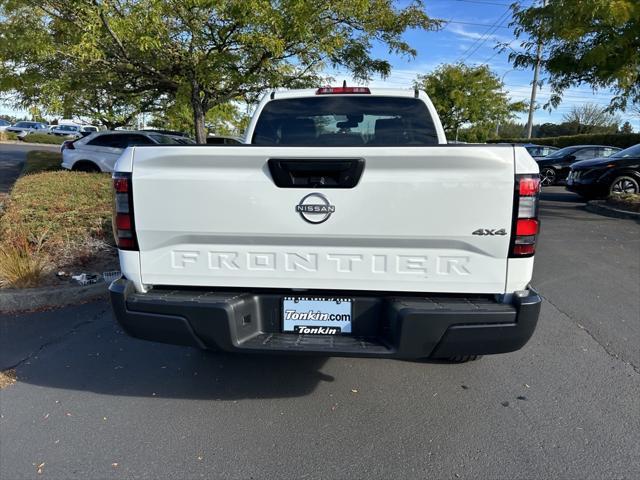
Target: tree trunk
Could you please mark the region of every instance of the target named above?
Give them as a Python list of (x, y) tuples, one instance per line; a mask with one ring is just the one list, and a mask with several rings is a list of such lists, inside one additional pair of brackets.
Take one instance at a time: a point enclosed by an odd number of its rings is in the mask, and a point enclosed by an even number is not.
[(206, 144), (207, 133), (205, 127), (205, 113), (203, 103), (200, 97), (200, 91), (196, 83), (192, 83), (191, 104), (193, 112), (193, 116), (195, 136), (196, 143), (201, 144)]

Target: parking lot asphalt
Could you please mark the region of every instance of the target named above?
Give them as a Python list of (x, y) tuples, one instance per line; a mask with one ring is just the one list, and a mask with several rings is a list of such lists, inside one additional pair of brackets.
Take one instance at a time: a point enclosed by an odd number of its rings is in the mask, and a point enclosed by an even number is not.
[(28, 152), (34, 150), (59, 151), (60, 145), (29, 145), (5, 143), (0, 143), (0, 193), (4, 193), (8, 192), (13, 184), (20, 174), (22, 170)]
[(0, 317), (0, 369), (16, 365), (18, 382), (0, 391), (0, 478), (106, 479), (111, 478), (175, 479), (192, 478), (396, 478), (473, 479), (556, 478), (640, 478), (640, 363), (638, 357), (640, 338), (640, 225), (630, 220), (611, 219), (584, 211), (576, 196), (553, 187), (543, 193), (541, 234), (533, 284), (545, 298), (536, 334), (523, 350), (459, 365), (367, 359), (225, 355), (144, 342), (127, 337), (115, 326), (106, 302), (26, 315)]

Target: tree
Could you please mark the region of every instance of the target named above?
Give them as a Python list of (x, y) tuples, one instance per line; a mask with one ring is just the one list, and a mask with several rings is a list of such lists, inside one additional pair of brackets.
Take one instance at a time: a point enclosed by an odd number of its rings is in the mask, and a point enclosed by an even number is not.
[(547, 72), (548, 80), (553, 92), (549, 104), (555, 107), (561, 102), (562, 94), (567, 88), (587, 84), (595, 88), (611, 88), (616, 93), (609, 106), (610, 110), (624, 109), (629, 101), (640, 102), (640, 3), (636, 0), (553, 0), (525, 8), (516, 2), (512, 5), (516, 37), (525, 39), (521, 44), (525, 52), (511, 52), (510, 59), (516, 67), (533, 67), (537, 61), (536, 50), (539, 42), (542, 48), (541, 67)]
[(534, 125), (535, 137), (543, 138), (546, 137), (554, 137), (559, 136), (574, 135), (578, 133), (578, 129), (576, 124), (564, 122), (565, 123), (557, 124), (548, 122), (537, 126)]
[(575, 130), (569, 134), (607, 133), (615, 133), (621, 120), (619, 117), (611, 114), (604, 108), (596, 104), (586, 103), (587, 104), (574, 105), (569, 112), (562, 117), (566, 124), (573, 125)]
[(623, 125), (620, 128), (618, 133), (627, 134), (633, 133), (633, 127), (629, 121), (625, 121)]
[[(209, 133), (220, 135), (242, 135), (248, 123), (248, 118), (247, 114), (241, 111), (240, 103), (230, 102), (225, 104), (217, 105), (207, 112), (205, 119), (205, 124)], [(188, 97), (180, 96), (175, 100), (163, 102), (162, 106), (149, 125), (157, 128), (181, 131), (193, 134), (193, 114)]]
[(525, 124), (519, 123), (512, 121), (501, 122), (497, 130), (498, 138), (519, 138), (523, 137), (525, 130)]
[(527, 106), (522, 102), (511, 102), (503, 89), (503, 84), (498, 77), (485, 65), (473, 67), (462, 64), (445, 64), (440, 66), (433, 73), (418, 76), (414, 86), (425, 90), (429, 95), (440, 116), (444, 128), (448, 135), (458, 140), (459, 132), (461, 126), (476, 127), (473, 134), (475, 141), (485, 141), (495, 130), (497, 123), (507, 121), (513, 118), (515, 113), (523, 111)]
[(13, 89), (25, 100), (36, 90), (46, 89), (54, 77), (83, 79), (90, 75), (98, 81), (93, 85), (112, 93), (102, 78), (110, 78), (128, 95), (151, 93), (159, 97), (175, 98), (179, 93), (187, 93), (193, 114), (193, 123), (197, 141), (205, 142), (205, 114), (214, 107), (238, 98), (250, 99), (265, 89), (319, 84), (322, 70), (328, 67), (343, 67), (351, 71), (356, 79), (369, 79), (372, 74), (388, 75), (391, 67), (389, 61), (371, 55), (373, 42), (386, 46), (390, 53), (412, 56), (417, 52), (401, 37), (407, 28), (433, 29), (440, 25), (426, 15), (421, 0), (411, 0), (404, 8), (395, 8), (392, 0), (360, 0), (355, 2), (300, 0), (123, 0), (117, 1), (13, 0), (1, 2), (0, 53), (0, 74), (10, 74), (0, 85), (0, 90)]

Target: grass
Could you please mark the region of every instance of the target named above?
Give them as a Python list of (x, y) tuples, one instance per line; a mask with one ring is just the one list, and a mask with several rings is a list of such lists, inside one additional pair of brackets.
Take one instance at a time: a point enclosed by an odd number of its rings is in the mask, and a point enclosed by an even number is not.
[(8, 369), (10, 370), (0, 371), (0, 389), (2, 389), (16, 383), (17, 379), (16, 370), (14, 369)]
[(24, 168), (22, 173), (23, 175), (41, 172), (61, 170), (62, 154), (58, 152), (42, 151), (28, 151)]
[(24, 142), (32, 143), (49, 144), (54, 144), (61, 145), (64, 141), (69, 140), (69, 137), (66, 137), (41, 133), (30, 133), (23, 138)]
[(607, 203), (614, 207), (632, 211), (640, 213), (640, 194), (618, 194), (608, 196)]
[(19, 138), (16, 133), (3, 131), (1, 132), (0, 133), (0, 141), (15, 141), (19, 140)]
[(32, 279), (43, 273), (40, 269), (40, 261), (44, 262), (44, 272), (56, 270), (65, 265), (76, 265), (88, 262), (107, 247), (113, 244), (111, 229), (111, 207), (112, 203), (111, 180), (108, 175), (61, 171), (34, 173), (20, 177), (14, 185), (8, 199), (4, 205), (4, 212), (0, 220), (0, 256), (0, 281), (5, 286), (17, 286), (23, 282), (33, 286)]

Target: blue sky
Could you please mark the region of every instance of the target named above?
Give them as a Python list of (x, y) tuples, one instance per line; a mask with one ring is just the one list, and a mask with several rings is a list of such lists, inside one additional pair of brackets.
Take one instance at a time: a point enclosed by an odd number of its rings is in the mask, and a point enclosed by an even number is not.
[[(443, 29), (436, 32), (410, 31), (405, 34), (405, 38), (417, 51), (417, 58), (406, 59), (391, 55), (381, 46), (374, 47), (373, 55), (390, 58), (394, 69), (388, 79), (374, 79), (369, 85), (410, 88), (417, 75), (430, 72), (440, 64), (462, 61), (468, 64), (486, 64), (504, 80), (505, 88), (513, 100), (528, 100), (530, 96), (532, 71), (513, 70), (508, 61), (508, 52), (500, 53), (494, 48), (498, 42), (511, 42), (512, 49), (520, 47), (508, 25), (511, 21), (510, 0), (424, 0), (427, 12), (431, 17), (451, 21)], [(534, 123), (561, 122), (563, 114), (567, 113), (573, 105), (584, 103), (595, 103), (606, 106), (611, 98), (610, 92), (603, 90), (594, 92), (588, 85), (567, 90), (560, 107), (550, 112), (540, 109), (535, 112)], [(538, 92), (537, 103), (542, 106), (549, 97), (549, 89), (544, 85)], [(636, 131), (640, 131), (640, 119), (622, 113), (623, 120), (630, 120)], [(337, 84), (350, 77), (348, 73), (332, 72)], [(6, 106), (0, 105), (0, 114), (14, 114), (19, 113)], [(524, 7), (529, 5), (535, 0), (522, 0)], [(521, 122), (526, 122), (526, 113), (519, 116)], [(406, 4), (407, 0), (399, 0), (398, 4)]]
[[(440, 64), (461, 61), (468, 64), (488, 64), (493, 71), (504, 79), (505, 87), (513, 100), (529, 100), (531, 91), (532, 70), (514, 70), (508, 60), (508, 52), (500, 53), (494, 48), (497, 43), (510, 42), (512, 48), (519, 49), (520, 41), (515, 39), (512, 28), (507, 27), (512, 20), (510, 6), (512, 0), (424, 0), (427, 12), (431, 17), (451, 21), (443, 29), (435, 32), (412, 31), (405, 33), (405, 38), (418, 52), (417, 57), (413, 59), (404, 59), (388, 55), (384, 48), (376, 47), (373, 53), (390, 59), (394, 68), (389, 78), (383, 80), (375, 79), (369, 84), (375, 86), (410, 87), (417, 74), (429, 73)], [(562, 116), (570, 110), (573, 105), (585, 103), (595, 103), (607, 106), (612, 96), (608, 90), (594, 91), (586, 85), (566, 91), (561, 105), (551, 113), (539, 108), (535, 113), (534, 123), (561, 122)], [(536, 103), (541, 106), (549, 99), (549, 88), (544, 86), (538, 90)], [(621, 114), (622, 118), (630, 121), (636, 131), (640, 130), (640, 119), (634, 118), (629, 114)], [(526, 7), (532, 4), (534, 0), (525, 0), (520, 3)], [(526, 122), (526, 113), (519, 118), (522, 122)], [(335, 76), (340, 82), (343, 77)]]

